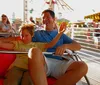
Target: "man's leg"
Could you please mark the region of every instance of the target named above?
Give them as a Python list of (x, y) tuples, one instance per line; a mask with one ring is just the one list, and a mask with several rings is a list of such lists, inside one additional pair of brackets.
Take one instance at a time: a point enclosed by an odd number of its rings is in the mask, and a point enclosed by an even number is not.
[(47, 82), (46, 73), (44, 65), (45, 67), (45, 60), (43, 55), (40, 49), (36, 48), (31, 48), (29, 51), (28, 56), (29, 58), (29, 62), (28, 60), (29, 63), (28, 62), (29, 71), (31, 77), (34, 84), (35, 85), (48, 85)]
[(74, 85), (85, 75), (86, 75), (88, 69), (87, 65), (83, 62), (73, 62), (68, 68), (65, 74), (62, 76), (56, 81), (55, 85)]

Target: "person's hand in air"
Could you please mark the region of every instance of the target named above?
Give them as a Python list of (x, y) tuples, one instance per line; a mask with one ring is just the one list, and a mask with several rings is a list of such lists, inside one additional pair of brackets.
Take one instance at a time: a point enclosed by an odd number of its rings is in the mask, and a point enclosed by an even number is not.
[(62, 22), (60, 26), (59, 32), (62, 33), (60, 32), (65, 32), (67, 26), (66, 22)]
[[(66, 49), (66, 46), (64, 45), (60, 45), (62, 46), (58, 46), (56, 49), (55, 55), (61, 55), (62, 56)], [(66, 30), (67, 26), (66, 22), (62, 22), (60, 26), (59, 33), (64, 33)]]

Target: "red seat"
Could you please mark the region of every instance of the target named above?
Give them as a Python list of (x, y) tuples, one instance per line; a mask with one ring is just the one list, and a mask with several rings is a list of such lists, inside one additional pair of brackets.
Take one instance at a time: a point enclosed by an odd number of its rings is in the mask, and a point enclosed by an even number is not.
[(0, 85), (3, 85), (3, 79), (0, 79)]
[(52, 78), (48, 77), (47, 80), (48, 81), (48, 85), (53, 85), (55, 83), (56, 79), (54, 78)]
[(7, 70), (11, 64), (15, 59), (15, 55), (13, 54), (0, 54), (0, 76), (4, 76)]
[(3, 80), (2, 76), (3, 78), (7, 70), (13, 61), (15, 60), (16, 56), (13, 54), (0, 54), (0, 85), (3, 85)]
[[(16, 59), (15, 54), (0, 54), (0, 85), (3, 85), (3, 78), (7, 70), (11, 64), (15, 59), (15, 57)], [(48, 79), (48, 85), (53, 85), (55, 83), (56, 79), (52, 78), (48, 78), (47, 81)]]

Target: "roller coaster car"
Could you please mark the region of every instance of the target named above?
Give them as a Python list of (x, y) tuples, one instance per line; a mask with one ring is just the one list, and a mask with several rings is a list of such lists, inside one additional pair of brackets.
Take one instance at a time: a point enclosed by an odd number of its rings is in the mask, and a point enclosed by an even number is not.
[[(4, 77), (10, 65), (12, 64), (16, 57), (16, 55), (11, 53), (12, 54), (6, 53), (0, 53), (0, 85), (4, 85), (3, 82), (3, 81), (5, 77)], [(81, 60), (81, 58), (74, 52), (67, 50), (67, 54), (71, 56), (70, 57), (76, 61)], [(48, 85), (53, 85), (57, 79), (51, 77), (47, 77)], [(87, 83), (87, 85), (90, 85), (90, 83), (87, 77), (88, 76), (84, 76), (85, 79)], [(78, 85), (82, 85), (82, 83), (80, 84), (76, 84)], [(6, 50), (4, 49), (0, 49), (1, 50)], [(62, 57), (67, 58), (65, 56)], [(49, 54), (51, 53), (46, 52)], [(44, 52), (44, 54), (45, 54), (45, 53)], [(52, 52), (52, 54), (53, 54), (53, 53)], [(65, 52), (65, 54), (66, 54), (66, 53)]]

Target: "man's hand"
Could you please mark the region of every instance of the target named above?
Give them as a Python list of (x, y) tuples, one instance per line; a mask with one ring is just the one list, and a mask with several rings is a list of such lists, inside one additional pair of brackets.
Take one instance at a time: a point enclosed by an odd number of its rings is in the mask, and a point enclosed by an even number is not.
[(65, 45), (61, 45), (63, 46), (58, 46), (56, 49), (55, 55), (60, 55), (61, 57), (66, 50)]
[(62, 22), (60, 26), (59, 32), (61, 33), (62, 31), (62, 33), (65, 32), (67, 26), (66, 22)]

